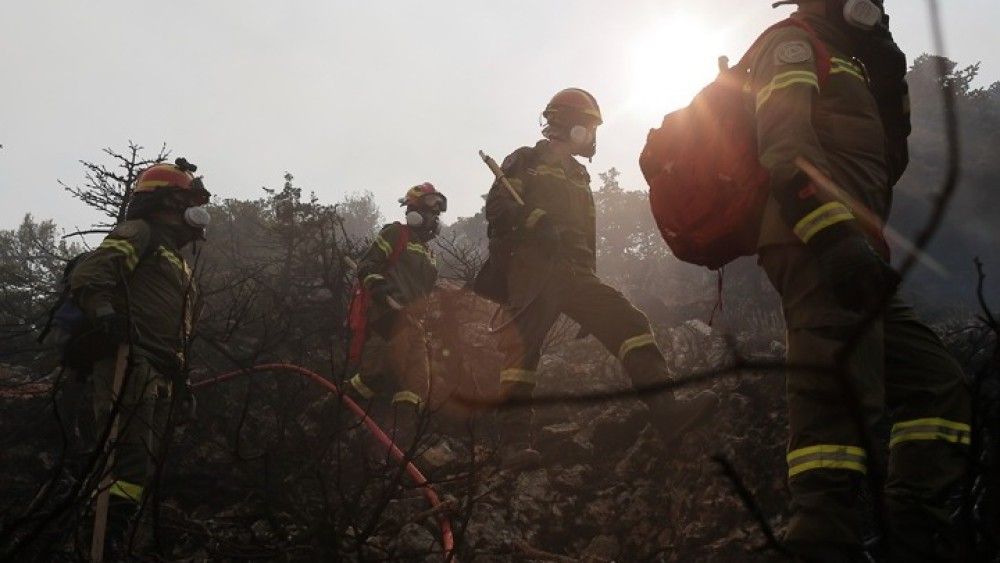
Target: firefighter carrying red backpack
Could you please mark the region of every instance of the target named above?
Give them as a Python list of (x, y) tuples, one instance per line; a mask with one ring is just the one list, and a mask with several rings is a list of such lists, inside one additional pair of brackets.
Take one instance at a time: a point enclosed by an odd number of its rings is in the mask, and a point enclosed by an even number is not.
[[(441, 227), (440, 216), (447, 208), (447, 198), (430, 183), (423, 183), (409, 189), (399, 201), (406, 209), (405, 224), (397, 222), (385, 226), (357, 265), (359, 281), (354, 288), (347, 319), (350, 341), (348, 353), (348, 367), (359, 366), (371, 323), (379, 324), (380, 318), (372, 318), (373, 299), (379, 303), (378, 293), (389, 291), (392, 295), (386, 295), (385, 304), (394, 310), (423, 299), (430, 293), (437, 279), (436, 263), (427, 243), (438, 235)], [(375, 317), (381, 317), (382, 311), (374, 311)]]
[[(687, 262), (717, 269), (737, 258), (755, 253), (762, 212), (768, 195), (768, 173), (759, 163), (754, 118), (746, 101), (744, 86), (747, 80), (751, 55), (759, 42), (760, 37), (733, 68), (721, 68), (718, 78), (697, 94), (689, 106), (666, 115), (660, 128), (650, 130), (638, 163), (650, 188), (651, 209), (662, 236), (677, 258)], [(824, 85), (830, 75), (830, 58), (828, 50), (808, 24), (799, 20), (787, 19), (772, 26), (761, 37), (779, 27), (796, 26), (807, 30), (816, 53), (820, 86)]]
[[(360, 366), (363, 349), (366, 342), (368, 315), (373, 296), (372, 291), (359, 280), (355, 283), (352, 293), (352, 297), (348, 308), (347, 325), (349, 335), (348, 366)], [(392, 268), (398, 261), (401, 254), (406, 248), (410, 238), (410, 226), (400, 225), (400, 234), (388, 257), (386, 269)]]

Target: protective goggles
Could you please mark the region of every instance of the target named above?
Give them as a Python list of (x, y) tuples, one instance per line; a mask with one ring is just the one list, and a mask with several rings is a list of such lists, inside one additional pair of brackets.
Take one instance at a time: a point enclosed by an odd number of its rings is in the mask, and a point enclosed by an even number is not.
[(422, 207), (429, 210), (439, 213), (443, 213), (447, 211), (447, 198), (438, 193), (432, 193), (421, 196), (420, 201)]
[(205, 187), (201, 177), (200, 176), (192, 179), (190, 185), (189, 192), (189, 196), (196, 205), (204, 205), (209, 203), (211, 194)]

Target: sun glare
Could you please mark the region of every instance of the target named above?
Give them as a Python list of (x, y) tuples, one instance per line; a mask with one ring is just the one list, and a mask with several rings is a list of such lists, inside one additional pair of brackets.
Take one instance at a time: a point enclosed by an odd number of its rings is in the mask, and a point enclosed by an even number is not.
[(717, 59), (723, 53), (723, 43), (720, 33), (697, 20), (689, 18), (673, 18), (652, 27), (638, 37), (633, 46), (629, 108), (631, 112), (642, 119), (657, 121), (665, 114), (687, 105), (698, 91), (714, 79), (718, 72)]

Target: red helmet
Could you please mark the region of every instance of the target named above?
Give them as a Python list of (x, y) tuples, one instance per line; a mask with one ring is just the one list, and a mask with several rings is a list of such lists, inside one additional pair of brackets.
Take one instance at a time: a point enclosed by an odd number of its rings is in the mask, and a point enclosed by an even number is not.
[(579, 88), (567, 88), (556, 93), (547, 105), (542, 115), (550, 124), (554, 120), (577, 124), (583, 124), (595, 126), (603, 123), (601, 112), (596, 99), (588, 92)]
[(158, 194), (168, 190), (179, 190), (188, 194), (195, 205), (203, 205), (209, 202), (210, 192), (204, 187), (201, 177), (196, 177), (192, 174), (197, 170), (197, 166), (193, 165), (183, 158), (177, 158), (174, 164), (160, 163), (151, 166), (140, 173), (135, 183), (133, 194)]
[(403, 197), (398, 200), (401, 206), (416, 209), (432, 209), (442, 213), (447, 210), (447, 198), (440, 192), (429, 182), (425, 182), (409, 189)]

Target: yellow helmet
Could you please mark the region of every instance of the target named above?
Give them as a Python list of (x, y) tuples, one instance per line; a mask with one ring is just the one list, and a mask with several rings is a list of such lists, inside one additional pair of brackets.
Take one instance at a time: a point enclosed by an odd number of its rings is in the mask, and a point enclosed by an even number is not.
[(429, 182), (425, 182), (409, 189), (403, 197), (398, 200), (401, 206), (405, 206), (411, 209), (431, 209), (442, 213), (447, 210), (447, 198), (440, 192)]

